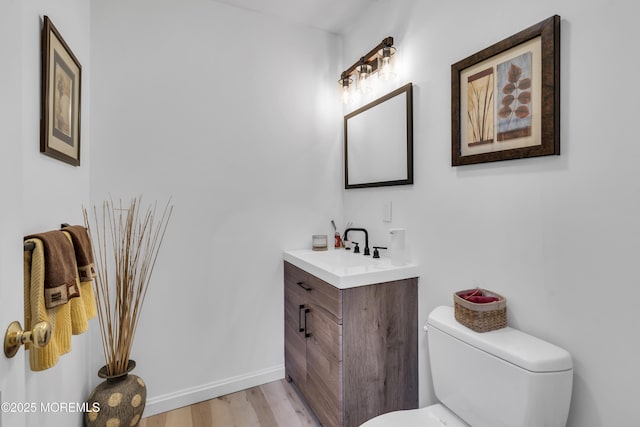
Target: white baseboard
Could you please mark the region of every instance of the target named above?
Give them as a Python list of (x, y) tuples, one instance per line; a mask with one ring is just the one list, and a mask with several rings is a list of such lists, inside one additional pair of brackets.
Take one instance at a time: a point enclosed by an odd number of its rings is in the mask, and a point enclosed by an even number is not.
[(279, 365), (274, 367), (222, 380), (185, 389), (159, 396), (148, 398), (143, 417), (147, 417), (221, 396), (264, 384), (284, 378), (285, 372), (284, 365)]

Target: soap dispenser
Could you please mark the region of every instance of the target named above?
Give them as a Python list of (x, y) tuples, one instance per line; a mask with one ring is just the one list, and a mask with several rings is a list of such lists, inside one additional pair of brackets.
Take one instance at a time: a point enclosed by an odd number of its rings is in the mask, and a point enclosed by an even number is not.
[(390, 257), (392, 265), (401, 266), (407, 263), (407, 257), (405, 243), (405, 229), (401, 228), (393, 228), (389, 230), (390, 236), (390, 245), (389, 247)]

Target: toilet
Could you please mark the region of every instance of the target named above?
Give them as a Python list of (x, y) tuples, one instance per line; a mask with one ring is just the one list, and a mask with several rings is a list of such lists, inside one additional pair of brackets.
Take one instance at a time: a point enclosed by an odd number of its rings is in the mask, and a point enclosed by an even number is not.
[(431, 370), (435, 394), (440, 403), (419, 409), (392, 412), (378, 416), (364, 423), (361, 427), (561, 427), (566, 425), (571, 398), (573, 369), (571, 356), (566, 350), (518, 330), (509, 327), (484, 333), (475, 332), (456, 322), (453, 307), (439, 306), (430, 313), (426, 326)]

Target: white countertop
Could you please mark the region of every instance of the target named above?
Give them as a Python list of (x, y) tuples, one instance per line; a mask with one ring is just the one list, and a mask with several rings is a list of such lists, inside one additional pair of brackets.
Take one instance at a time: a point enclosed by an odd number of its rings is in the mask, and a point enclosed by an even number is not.
[(388, 257), (374, 259), (370, 256), (366, 256), (341, 249), (330, 249), (326, 251), (314, 251), (310, 249), (284, 251), (283, 256), (284, 260), (300, 268), (338, 288), (343, 289), (416, 277), (420, 274), (418, 264), (408, 263), (401, 266), (393, 265)]

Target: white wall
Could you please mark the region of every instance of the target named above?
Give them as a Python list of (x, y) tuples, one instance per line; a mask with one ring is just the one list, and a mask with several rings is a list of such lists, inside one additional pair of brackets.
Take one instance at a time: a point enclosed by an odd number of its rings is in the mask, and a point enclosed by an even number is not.
[[(3, 141), (1, 234), (9, 252), (2, 251), (2, 288), (16, 286), (19, 292), (16, 302), (22, 300), (21, 241), (23, 235), (58, 228), (62, 222), (82, 223), (81, 206), (89, 201), (89, 103), (90, 99), (89, 8), (87, 2), (80, 0), (33, 1), (3, 3), (0, 13), (8, 22), (3, 21), (3, 29), (13, 30), (12, 34), (3, 33), (2, 45), (10, 50), (3, 50), (2, 90)], [(40, 35), (44, 16), (48, 14), (83, 66), (82, 145), (82, 167), (75, 168), (39, 153), (40, 129)], [(92, 343), (91, 333), (96, 331), (93, 322), (89, 332), (72, 339), (73, 352), (61, 357), (59, 363), (48, 371), (34, 373), (28, 369), (28, 352), (21, 349), (17, 356), (21, 362), (10, 362), (17, 379), (7, 386), (12, 390), (22, 389), (24, 402), (83, 402), (90, 391), (90, 378), (96, 375), (95, 368), (89, 366), (88, 360)], [(37, 413), (25, 416), (27, 426), (82, 426), (82, 414), (61, 412), (56, 414)], [(19, 320), (24, 325), (21, 308), (19, 317), (11, 320)], [(10, 294), (3, 290), (2, 298)]]
[(335, 89), (338, 72), (338, 37), (207, 0), (176, 1), (172, 0), (94, 0), (91, 13), (92, 85), (92, 138), (91, 203), (100, 203), (109, 193), (115, 198), (143, 195), (146, 201), (165, 201), (172, 194), (175, 211), (154, 273), (132, 356), (138, 363), (137, 373), (147, 381), (149, 393), (147, 415), (283, 376), (283, 314), (282, 249), (309, 246), (312, 233), (330, 233), (330, 219), (341, 217), (340, 111)]
[[(569, 426), (640, 425), (640, 415), (635, 409), (635, 385), (640, 378), (636, 360), (640, 347), (637, 337), (637, 302), (640, 298), (636, 268), (640, 237), (640, 173), (636, 163), (640, 155), (635, 126), (640, 108), (630, 92), (632, 77), (640, 62), (633, 53), (638, 6), (631, 1), (615, 0), (592, 2), (544, 0), (532, 3), (458, 1), (460, 2), (379, 0), (344, 39), (344, 64), (350, 64), (388, 34), (394, 36), (403, 68), (398, 86), (412, 80), (414, 84), (414, 186), (344, 191), (345, 218), (371, 230), (373, 244), (386, 243), (388, 227), (407, 227), (413, 258), (421, 264), (420, 327), (431, 309), (442, 304), (452, 305), (451, 296), (454, 291), (479, 285), (507, 296), (509, 324), (566, 348), (574, 357), (575, 375)], [(450, 163), (450, 65), (555, 13), (562, 17), (561, 64), (561, 156), (451, 168)], [(420, 336), (420, 388), (422, 405), (434, 402), (424, 336)], [(382, 223), (383, 202), (393, 202), (393, 223)]]

